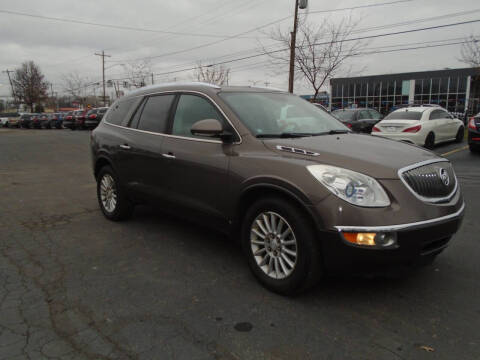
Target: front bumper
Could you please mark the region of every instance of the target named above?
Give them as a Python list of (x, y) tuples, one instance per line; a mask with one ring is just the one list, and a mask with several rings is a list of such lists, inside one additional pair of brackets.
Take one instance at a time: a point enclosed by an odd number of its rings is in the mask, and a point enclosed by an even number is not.
[[(337, 232), (326, 232), (322, 243), (325, 267), (328, 272), (339, 273), (357, 271), (362, 273), (367, 272), (376, 272), (390, 269), (407, 268), (427, 263), (436, 255), (443, 251), (448, 245), (450, 240), (460, 227), (463, 218), (464, 210), (464, 204), (459, 211), (445, 217), (421, 222), (383, 227), (371, 227), (365, 228), (355, 227), (356, 230), (383, 231), (388, 230), (397, 233), (397, 247), (390, 249), (373, 249), (351, 245), (346, 243), (341, 234), (341, 226)], [(354, 230), (350, 226), (347, 230)]]

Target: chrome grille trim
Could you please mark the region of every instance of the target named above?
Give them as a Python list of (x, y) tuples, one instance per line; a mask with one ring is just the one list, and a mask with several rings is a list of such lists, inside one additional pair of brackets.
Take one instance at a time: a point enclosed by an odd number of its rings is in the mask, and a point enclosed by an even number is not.
[(436, 203), (447, 202), (451, 200), (456, 193), (458, 189), (458, 181), (455, 173), (453, 167), (452, 168), (453, 179), (455, 183), (453, 190), (447, 195), (442, 197), (429, 197), (423, 196), (417, 193), (404, 178), (403, 174), (408, 171), (422, 167), (427, 165), (436, 163), (443, 162), (447, 163), (451, 165), (450, 161), (446, 159), (438, 158), (440, 159), (435, 159), (423, 161), (400, 169), (398, 171), (398, 176), (403, 183), (415, 197), (425, 202), (432, 203)]

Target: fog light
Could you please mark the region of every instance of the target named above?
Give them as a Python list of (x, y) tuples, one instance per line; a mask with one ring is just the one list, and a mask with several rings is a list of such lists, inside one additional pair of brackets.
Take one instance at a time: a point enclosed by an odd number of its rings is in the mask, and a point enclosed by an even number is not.
[(376, 245), (383, 247), (390, 247), (396, 245), (396, 237), (395, 233), (378, 233), (376, 237), (375, 236), (375, 241)]
[(382, 248), (386, 247), (391, 248), (397, 246), (396, 233), (361, 233), (343, 232), (343, 237), (350, 243), (357, 245), (373, 247)]

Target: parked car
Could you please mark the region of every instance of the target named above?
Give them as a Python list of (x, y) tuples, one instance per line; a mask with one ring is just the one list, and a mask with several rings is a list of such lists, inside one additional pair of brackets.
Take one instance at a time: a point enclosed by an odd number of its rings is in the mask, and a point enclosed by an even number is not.
[(85, 123), (86, 117), (86, 113), (89, 111), (86, 109), (82, 110), (79, 110), (74, 112), (75, 126), (76, 129), (86, 129)]
[(65, 114), (61, 112), (57, 113), (55, 113), (56, 119), (57, 119), (54, 125), (56, 129), (61, 129), (62, 127)]
[(23, 128), (30, 128), (32, 119), (36, 114), (29, 113), (25, 113), (20, 116), (20, 126)]
[(333, 111), (332, 115), (339, 119), (342, 123), (354, 131), (357, 132), (367, 133), (370, 134), (374, 125), (382, 119), (382, 115), (377, 111), (373, 109), (365, 108), (358, 108), (354, 109), (341, 109)]
[(74, 117), (75, 111), (71, 111), (66, 113), (62, 124), (64, 128), (68, 128), (72, 130), (75, 130), (75, 119)]
[(20, 114), (18, 113), (12, 112), (14, 113), (6, 113), (0, 114), (0, 126), (5, 127), (15, 127), (19, 128), (20, 126)]
[(463, 141), (464, 135), (464, 127), (463, 122), (455, 118), (444, 109), (436, 106), (420, 106), (418, 107), (409, 107), (399, 109), (389, 114), (380, 122), (373, 127), (372, 134), (411, 143), (431, 149), (439, 143), (453, 140), (459, 142)]
[[(116, 101), (91, 136), (93, 172), (97, 182), (97, 195), (100, 208), (106, 218), (116, 221), (128, 218), (137, 203), (159, 204), (164, 211), (171, 212), (239, 237), (252, 272), (264, 286), (279, 293), (290, 294), (313, 285), (327, 272), (377, 268), (430, 262), (445, 249), (460, 225), (464, 210), (464, 201), (451, 162), (431, 152), (399, 142), (354, 133), (330, 115), (298, 97), (285, 92), (247, 87), (222, 87), (195, 83), (157, 86), (136, 90)], [(284, 109), (295, 107), (284, 120), (278, 119)]]
[(34, 114), (31, 119), (30, 124), (30, 128), (35, 129), (41, 129), (42, 125), (42, 121), (41, 120), (43, 116), (43, 114)]
[(7, 114), (0, 114), (0, 127), (6, 127), (7, 121), (8, 123), (8, 118)]
[(89, 110), (86, 114), (85, 124), (84, 124), (87, 129), (92, 129), (96, 128), (102, 119), (104, 115), (108, 109), (108, 107), (102, 107), (100, 108), (96, 108)]
[(51, 129), (55, 128), (57, 120), (58, 120), (57, 115), (56, 113), (50, 113), (52, 114), (47, 114), (48, 121), (46, 123), (44, 128)]
[(478, 114), (470, 118), (468, 124), (468, 141), (469, 147), (472, 152), (475, 151), (480, 151), (480, 113), (478, 113)]

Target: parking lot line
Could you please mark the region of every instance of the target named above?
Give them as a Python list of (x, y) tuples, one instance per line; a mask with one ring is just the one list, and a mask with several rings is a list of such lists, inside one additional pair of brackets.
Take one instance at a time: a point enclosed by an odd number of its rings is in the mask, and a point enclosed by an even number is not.
[(445, 153), (441, 154), (441, 156), (447, 156), (457, 152), (462, 151), (468, 149), (469, 146), (468, 145), (460, 148), (458, 148), (453, 150)]

